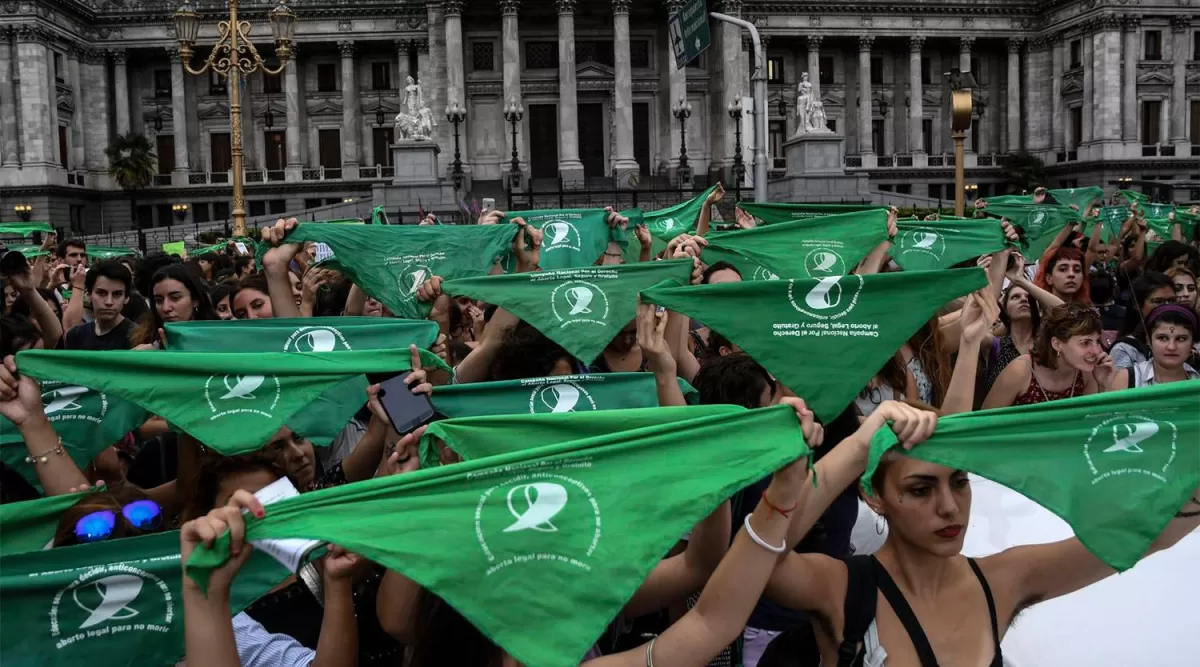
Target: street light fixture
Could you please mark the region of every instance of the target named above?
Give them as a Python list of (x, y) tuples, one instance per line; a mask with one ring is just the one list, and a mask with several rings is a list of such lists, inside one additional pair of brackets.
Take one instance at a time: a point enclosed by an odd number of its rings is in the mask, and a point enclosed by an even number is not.
[(459, 125), (465, 121), (467, 113), (466, 108), (462, 106), (455, 99), (446, 109), (446, 120), (454, 125), (454, 137), (455, 147), (454, 160), (452, 164), (452, 174), (454, 185), (456, 191), (462, 188), (464, 177), (461, 158)]
[(512, 142), (512, 156), (509, 175), (510, 191), (519, 189), (521, 182), (521, 177), (517, 139), (517, 127), (523, 118), (524, 110), (522, 105), (513, 97), (505, 108), (504, 117), (511, 124)]
[(179, 204), (172, 204), (172, 210), (177, 220), (181, 222), (185, 220), (189, 208), (188, 204), (179, 203)]
[(952, 92), (952, 112), (951, 121), (952, 137), (955, 147), (955, 216), (962, 217), (965, 209), (965, 190), (964, 141), (972, 123), (972, 89), (978, 86), (971, 72), (963, 72), (956, 68), (943, 74), (947, 79)]
[(260, 69), (269, 74), (278, 75), (283, 72), (292, 50), (296, 16), (284, 0), (278, 0), (278, 4), (268, 13), (268, 20), (276, 46), (275, 53), (280, 65), (276, 69), (269, 68), (250, 40), (251, 22), (238, 19), (239, 0), (229, 0), (229, 19), (217, 23), (219, 37), (211, 52), (200, 69), (193, 69), (191, 62), (200, 26), (200, 15), (190, 0), (186, 1), (173, 15), (181, 60), (186, 71), (194, 75), (201, 75), (210, 70), (227, 78), (230, 89), (231, 151), (233, 178), (233, 203), (234, 237), (245, 236), (245, 221), (240, 86), (240, 79)]
[(382, 104), (382, 91), (378, 92), (377, 105), (377, 111), (375, 119), (376, 125), (381, 127), (385, 125), (386, 119)]
[(972, 200), (976, 199), (978, 195), (978, 191), (979, 187), (978, 184), (967, 184), (965, 188), (966, 195)]
[(14, 211), (21, 221), (28, 222), (32, 216), (33, 206), (28, 204), (18, 204), (14, 206)]
[(741, 94), (727, 106), (727, 112), (733, 121), (735, 128), (735, 149), (733, 161), (733, 168), (735, 201), (740, 201), (740, 188), (744, 179), (745, 169), (742, 146), (742, 120), (744, 113)]
[(686, 143), (686, 121), (692, 114), (692, 105), (687, 100), (685, 95), (681, 95), (677, 103), (672, 106), (671, 110), (674, 117), (680, 121), (681, 146), (679, 159), (678, 176), (681, 188), (692, 181), (692, 174), (688, 159)]

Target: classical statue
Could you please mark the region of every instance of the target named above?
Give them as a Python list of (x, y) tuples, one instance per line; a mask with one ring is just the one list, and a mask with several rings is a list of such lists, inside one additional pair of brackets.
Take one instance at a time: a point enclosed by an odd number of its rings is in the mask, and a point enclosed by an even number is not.
[(823, 104), (817, 96), (813, 94), (813, 87), (809, 74), (805, 71), (798, 86), (798, 96), (796, 104), (797, 114), (797, 135), (811, 133), (829, 133), (826, 116), (823, 108)]
[(425, 103), (421, 86), (416, 82), (412, 76), (407, 76), (406, 80), (405, 95), (401, 112), (396, 116), (395, 122), (399, 139), (416, 140), (429, 140), (432, 136), (436, 123), (432, 112)]

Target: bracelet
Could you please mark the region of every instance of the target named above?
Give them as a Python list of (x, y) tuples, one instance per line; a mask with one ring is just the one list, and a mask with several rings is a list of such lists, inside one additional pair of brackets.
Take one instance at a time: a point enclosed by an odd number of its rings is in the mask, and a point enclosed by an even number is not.
[(756, 544), (773, 553), (778, 554), (782, 554), (787, 551), (786, 539), (780, 546), (776, 547), (769, 544), (756, 534), (751, 525), (749, 513), (745, 518), (744, 525), (748, 535)]
[(50, 450), (40, 455), (27, 455), (24, 461), (28, 464), (44, 464), (48, 463), (50, 455), (53, 454), (58, 456), (62, 456), (65, 454), (62, 441), (60, 437), (57, 446)]
[(656, 637), (652, 638), (647, 647), (646, 658), (646, 667), (653, 667), (652, 652), (655, 643), (657, 639), (657, 635)]
[(790, 518), (790, 513), (796, 509), (799, 505), (798, 501), (790, 507), (786, 509), (780, 508), (775, 505), (768, 499), (766, 490), (764, 490), (761, 496), (762, 502), (768, 506), (773, 511), (778, 513), (785, 518)]

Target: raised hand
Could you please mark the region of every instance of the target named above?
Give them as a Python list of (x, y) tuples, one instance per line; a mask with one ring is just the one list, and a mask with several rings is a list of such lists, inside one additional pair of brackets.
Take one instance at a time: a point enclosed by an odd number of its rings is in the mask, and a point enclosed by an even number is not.
[(15, 357), (10, 355), (4, 358), (0, 368), (0, 413), (19, 428), (34, 419), (45, 419), (42, 401), (42, 393), (39, 385), (33, 378), (18, 373)]
[(326, 579), (337, 581), (346, 581), (352, 578), (360, 567), (368, 561), (357, 554), (349, 552), (337, 545), (329, 544), (326, 556), (324, 558), (323, 574)]
[(676, 368), (676, 363), (673, 355), (665, 340), (665, 330), (668, 317), (665, 311), (660, 312), (655, 305), (640, 303), (638, 307), (637, 324), (637, 341), (641, 349), (649, 370), (657, 374), (661, 373), (674, 375)]
[(490, 210), (480, 215), (477, 220), (477, 224), (482, 225), (499, 224), (506, 214), (505, 212), (497, 210)]
[[(540, 251), (543, 240), (543, 231), (529, 225), (523, 218), (517, 217), (511, 221), (518, 226), (519, 230), (514, 239), (512, 248), (517, 259), (517, 273), (538, 270), (540, 261)], [(530, 247), (525, 247), (527, 242)]]
[(985, 334), (989, 331), (999, 315), (999, 303), (981, 291), (969, 294), (964, 304), (960, 318), (962, 328), (961, 339), (963, 344), (977, 345), (982, 341)]
[(653, 242), (652, 237), (646, 225), (640, 224), (635, 226), (635, 234), (639, 243), (643, 248), (647, 248), (651, 246)]
[[(254, 548), (245, 540), (245, 526), (243, 510), (249, 511), (259, 518), (265, 517), (265, 510), (259, 500), (246, 490), (237, 490), (226, 505), (212, 510), (205, 516), (185, 523), (180, 531), (180, 563), (183, 568), (197, 546), (201, 544), (211, 548), (216, 540), (228, 530), (230, 534), (230, 559), (210, 575), (208, 593), (210, 597), (227, 598), (232, 581)], [(184, 580), (185, 587), (198, 585), (185, 575)]]
[(379, 474), (383, 476), (402, 474), (420, 469), (419, 442), (428, 428), (424, 425), (419, 427), (412, 432), (403, 436), (396, 444), (385, 451)]

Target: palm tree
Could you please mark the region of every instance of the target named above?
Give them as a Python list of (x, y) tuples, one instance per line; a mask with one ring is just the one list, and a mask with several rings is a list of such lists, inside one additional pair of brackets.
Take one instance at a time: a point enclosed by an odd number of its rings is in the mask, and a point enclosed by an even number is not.
[(1006, 181), (1014, 187), (1016, 192), (1032, 192), (1035, 188), (1045, 183), (1046, 177), (1045, 165), (1040, 158), (1025, 151), (1007, 155), (1003, 163), (1005, 170)]
[(138, 191), (150, 185), (156, 173), (156, 157), (152, 145), (144, 135), (131, 132), (124, 135), (118, 135), (105, 150), (110, 164), (109, 173), (117, 184), (129, 193), (131, 209), (131, 218), (134, 228), (139, 227), (137, 219), (137, 197)]

